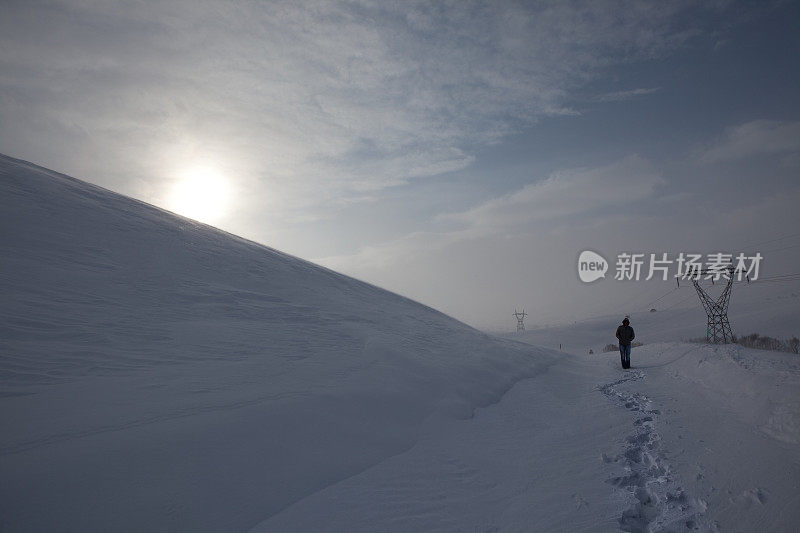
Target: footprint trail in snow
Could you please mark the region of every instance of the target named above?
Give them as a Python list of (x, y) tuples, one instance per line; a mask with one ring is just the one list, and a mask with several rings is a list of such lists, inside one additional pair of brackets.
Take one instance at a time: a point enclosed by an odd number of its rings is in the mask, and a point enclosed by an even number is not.
[(607, 480), (614, 486), (629, 493), (629, 505), (622, 511), (619, 521), (621, 530), (630, 532), (695, 530), (699, 528), (698, 520), (705, 510), (701, 503), (690, 498), (683, 489), (680, 482), (671, 471), (664, 455), (660, 436), (656, 429), (660, 411), (652, 408), (652, 401), (645, 394), (628, 392), (620, 389), (621, 384), (645, 379), (645, 374), (639, 370), (633, 370), (626, 377), (597, 387), (605, 396), (627, 409), (640, 415), (634, 422), (633, 432), (626, 437), (624, 452), (611, 456), (603, 454), (603, 461), (610, 463), (619, 463), (623, 465), (623, 473)]

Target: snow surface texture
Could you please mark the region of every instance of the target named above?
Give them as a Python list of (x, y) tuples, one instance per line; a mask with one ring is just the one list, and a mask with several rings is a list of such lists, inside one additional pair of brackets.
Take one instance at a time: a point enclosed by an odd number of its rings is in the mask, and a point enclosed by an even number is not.
[(794, 355), (667, 342), (634, 349), (631, 371), (621, 370), (617, 354), (573, 355), (490, 337), (420, 304), (264, 247), (39, 167), (0, 155), (0, 480), (0, 531), (486, 531), (796, 530), (799, 524), (800, 360)]
[(496, 402), (515, 382), (543, 371), (554, 359), (554, 354), (490, 337), (420, 304), (267, 248), (56, 173), (5, 157), (0, 160), (0, 243), (2, 247), (0, 377), (2, 416), (0, 435), (0, 523), (4, 531), (198, 530), (241, 531), (324, 487), (358, 473), (415, 445), (422, 422), (438, 410), (454, 417), (468, 417), (476, 407)]
[(438, 421), (436, 427), (426, 427), (414, 448), (298, 502), (253, 529), (258, 532), (299, 530), (418, 531), (796, 531), (800, 522), (800, 426), (800, 358), (789, 354), (685, 343), (662, 343), (634, 349), (631, 370), (622, 371), (617, 354), (594, 358), (566, 354), (544, 374), (520, 381), (496, 404), (477, 410), (473, 419)]

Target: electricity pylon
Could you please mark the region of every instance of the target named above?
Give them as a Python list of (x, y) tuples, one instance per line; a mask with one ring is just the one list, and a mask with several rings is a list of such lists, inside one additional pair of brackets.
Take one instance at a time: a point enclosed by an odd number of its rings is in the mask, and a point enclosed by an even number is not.
[(733, 281), (733, 268), (728, 268), (723, 275), (727, 278), (725, 287), (720, 295), (715, 299), (710, 296), (707, 291), (702, 288), (699, 283), (699, 278), (704, 274), (709, 274), (709, 272), (698, 272), (693, 276), (691, 280), (696, 290), (707, 315), (707, 341), (716, 344), (725, 344), (733, 342), (733, 336), (727, 313), (728, 309)]
[(517, 331), (524, 331), (525, 329), (523, 320), (527, 315), (524, 310), (520, 313), (515, 309), (515, 311), (514, 315), (517, 319)]

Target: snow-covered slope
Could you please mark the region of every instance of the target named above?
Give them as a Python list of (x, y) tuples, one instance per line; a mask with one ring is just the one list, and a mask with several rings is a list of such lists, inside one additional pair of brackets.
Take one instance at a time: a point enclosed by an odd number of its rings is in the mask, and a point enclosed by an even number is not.
[(621, 371), (617, 356), (593, 357), (566, 354), (544, 374), (520, 381), (498, 403), (478, 410), (472, 419), (437, 421), (438, 428), (427, 428), (414, 448), (300, 501), (261, 524), (255, 531), (633, 531), (796, 531), (800, 521), (800, 359), (796, 355), (744, 349), (735, 345), (721, 346), (661, 342), (634, 350), (632, 370)]
[(546, 351), (494, 339), (431, 309), (375, 287), (63, 175), (3, 155), (0, 159), (0, 527), (4, 531), (245, 530), (306, 496), (414, 446), (422, 423), (433, 414), (466, 418), (477, 407), (497, 401), (515, 382), (544, 370), (555, 358)]
[[(704, 332), (688, 312), (633, 315), (638, 337), (649, 343), (633, 350), (631, 370), (622, 371), (617, 353), (587, 355), (589, 346), (611, 343), (618, 316), (528, 332), (506, 340), (490, 337), (417, 303), (256, 244), (22, 161), (0, 158), (0, 531), (618, 531), (797, 531), (800, 520), (800, 357), (789, 354), (675, 342)], [(790, 332), (793, 322), (775, 318), (798, 315), (794, 300), (781, 301), (783, 306), (752, 319)], [(561, 353), (515, 340), (565, 347)], [(786, 334), (757, 327), (759, 334)]]

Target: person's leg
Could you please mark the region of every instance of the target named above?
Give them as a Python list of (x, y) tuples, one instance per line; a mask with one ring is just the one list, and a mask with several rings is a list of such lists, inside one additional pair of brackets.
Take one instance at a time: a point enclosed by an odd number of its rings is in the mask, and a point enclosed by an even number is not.
[(630, 368), (630, 363), (631, 345), (625, 345), (625, 361), (626, 367)]
[(625, 347), (624, 345), (620, 343), (619, 346), (620, 355), (621, 359), (621, 364), (624, 369), (626, 365), (625, 360)]

